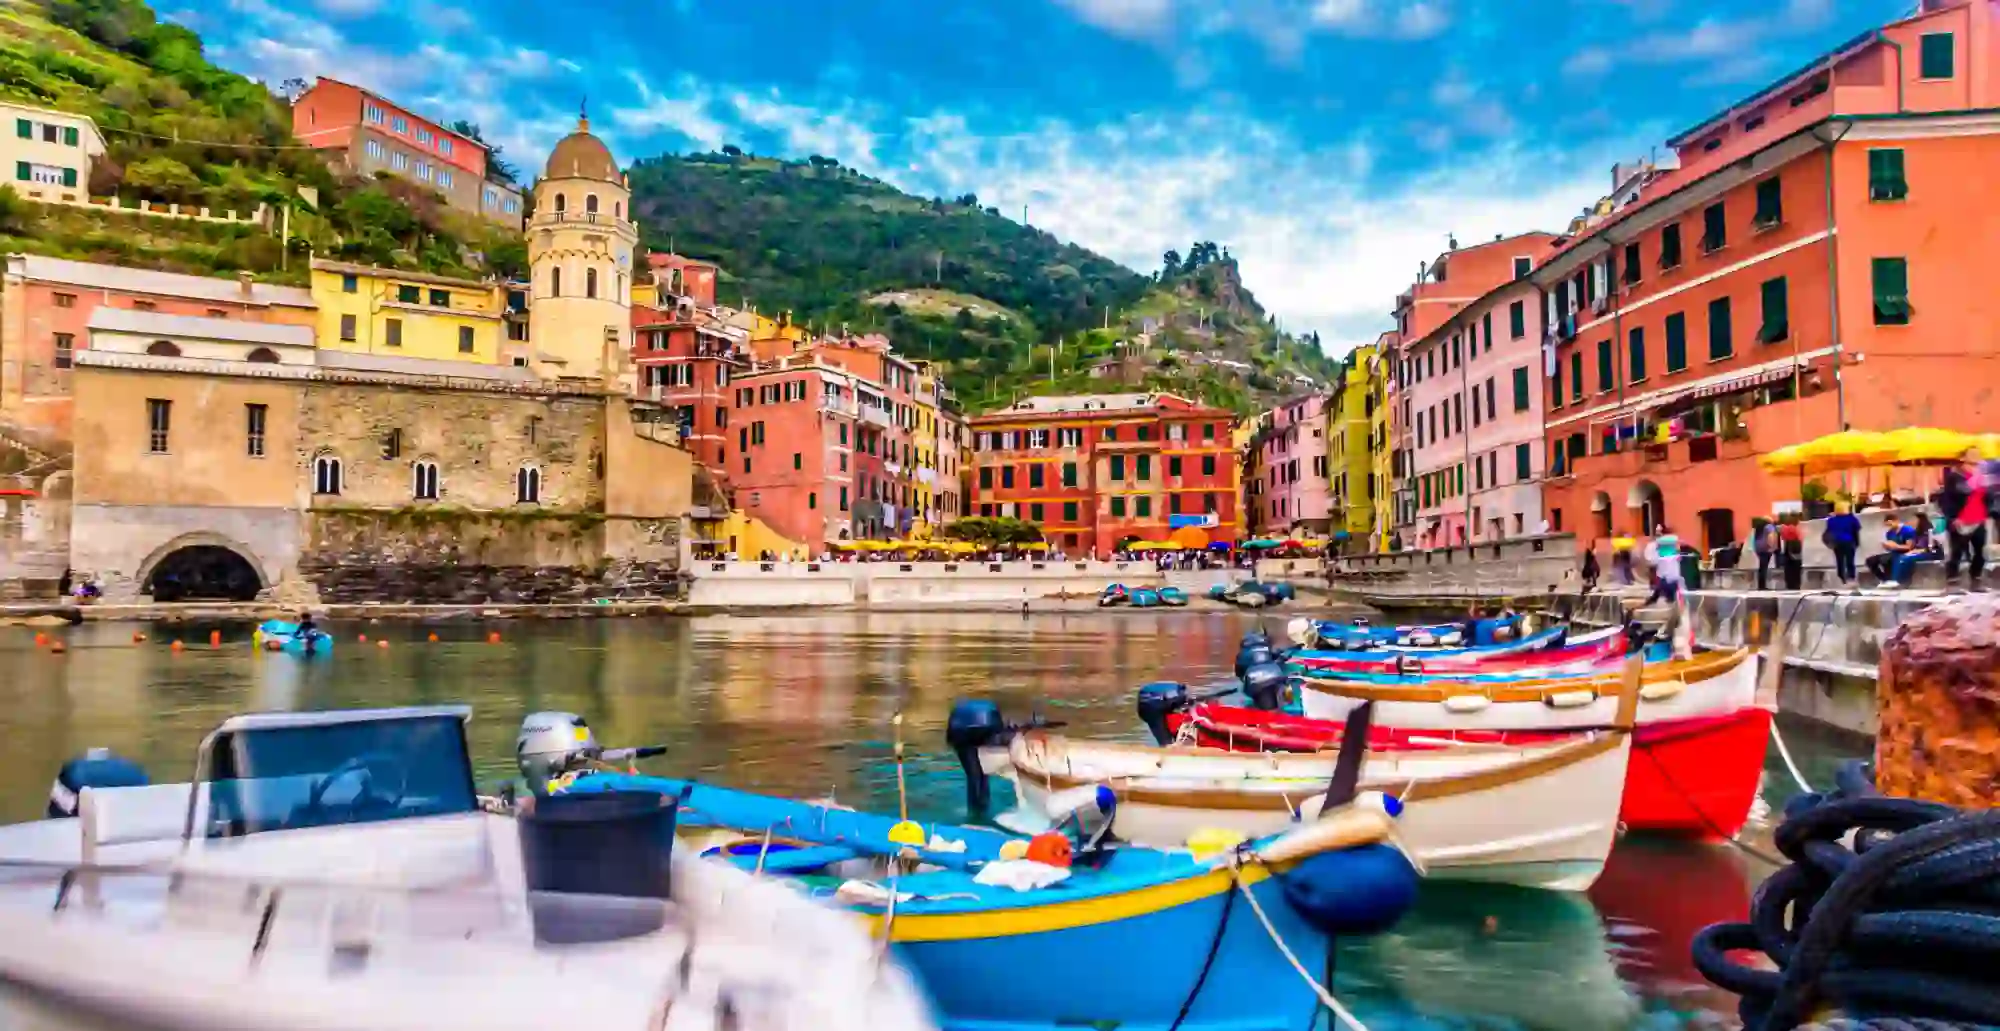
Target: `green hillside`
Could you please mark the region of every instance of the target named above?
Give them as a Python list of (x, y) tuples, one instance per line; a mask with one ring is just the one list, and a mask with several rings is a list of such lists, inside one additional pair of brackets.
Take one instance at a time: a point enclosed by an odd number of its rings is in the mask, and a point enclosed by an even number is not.
[[(260, 84), (209, 63), (194, 32), (159, 20), (141, 0), (0, 0), (0, 99), (91, 116), (105, 135), (108, 153), (92, 170), (89, 195), (251, 212), (260, 203), (292, 207), (290, 261), (277, 234), (255, 226), (209, 224), (34, 203), (0, 187), (0, 248), (201, 274), (246, 270), (273, 279), (303, 281), (308, 253), (459, 276), (526, 265), (521, 241), (444, 207), (436, 193), (396, 180), (366, 181), (338, 176), (293, 137), (287, 104)], [(301, 198), (301, 186), (317, 193), (317, 206)]]
[[(821, 156), (782, 162), (726, 147), (724, 151), (640, 160), (631, 170), (634, 205), (647, 246), (716, 262), (723, 270), (719, 301), (772, 313), (790, 311), (795, 321), (824, 329), (885, 332), (902, 353), (942, 362), (948, 383), (970, 411), (994, 407), (1030, 393), (1151, 388), (1189, 393), (1244, 413), (1304, 387), (1297, 374), (1326, 381), (1334, 365), (1310, 342), (1281, 334), (1237, 277), (1235, 263), (1211, 243), (1201, 243), (1160, 273), (1145, 275), (1043, 231), (1014, 222), (969, 194), (953, 199), (915, 197)], [(1138, 355), (1111, 374), (1089, 375), (1092, 366), (1124, 353)], [(1217, 360), (1239, 361), (1244, 369), (1214, 365)]]

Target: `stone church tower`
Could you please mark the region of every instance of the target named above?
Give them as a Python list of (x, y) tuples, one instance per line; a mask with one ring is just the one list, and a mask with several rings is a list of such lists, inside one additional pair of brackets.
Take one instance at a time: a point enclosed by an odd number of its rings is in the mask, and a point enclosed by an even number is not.
[(588, 118), (582, 117), (575, 132), (558, 141), (534, 190), (533, 214), (528, 225), (528, 253), (532, 277), (529, 330), (535, 372), (544, 377), (592, 381), (611, 387), (629, 387), (630, 303), (634, 253), (638, 238), (627, 182), (604, 143), (589, 131)]

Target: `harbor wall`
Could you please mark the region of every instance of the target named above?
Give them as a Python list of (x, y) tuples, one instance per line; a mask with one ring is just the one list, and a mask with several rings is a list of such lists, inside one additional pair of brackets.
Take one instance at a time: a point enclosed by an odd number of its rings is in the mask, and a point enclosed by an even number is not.
[(1239, 570), (1162, 571), (1150, 562), (836, 562), (696, 562), (687, 599), (694, 605), (761, 607), (796, 607), (834, 605), (913, 606), (952, 604), (997, 604), (1055, 597), (1094, 597), (1112, 582), (1132, 587), (1176, 586), (1192, 596), (1204, 595), (1213, 585), (1249, 579)]
[(1454, 606), (1470, 601), (1503, 599), (1576, 592), (1580, 587), (1581, 554), (1574, 534), (1552, 534), (1436, 549), (1330, 557), (1327, 561), (1328, 582), (1333, 590), (1377, 606)]

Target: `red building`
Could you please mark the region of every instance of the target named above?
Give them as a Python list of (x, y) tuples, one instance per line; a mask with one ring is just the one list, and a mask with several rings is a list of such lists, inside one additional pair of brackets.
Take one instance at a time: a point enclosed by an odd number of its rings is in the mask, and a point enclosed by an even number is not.
[(1231, 443), (1232, 414), (1168, 394), (1127, 394), (1028, 398), (1008, 408), (968, 420), (974, 447), (969, 473), (968, 515), (1012, 516), (1043, 526), (1045, 540), (1066, 552), (1107, 557), (1124, 541), (1173, 539), (1186, 545), (1238, 539), (1239, 458)]
[(682, 300), (667, 308), (633, 307), (633, 359), (639, 373), (639, 396), (679, 409), (682, 438), (696, 460), (717, 474), (726, 473), (733, 398), (732, 381), (750, 368), (744, 331), (717, 322)]
[(654, 253), (647, 256), (647, 261), (662, 298), (674, 297), (687, 299), (700, 308), (713, 308), (716, 303), (716, 285), (719, 268), (713, 264), (671, 253)]
[(526, 210), (521, 193), (516, 187), (488, 180), (488, 149), (482, 144), (361, 87), (321, 77), (292, 103), (293, 132), (302, 142), (334, 158), (358, 175), (386, 173), (435, 189), (454, 207), (519, 230)]

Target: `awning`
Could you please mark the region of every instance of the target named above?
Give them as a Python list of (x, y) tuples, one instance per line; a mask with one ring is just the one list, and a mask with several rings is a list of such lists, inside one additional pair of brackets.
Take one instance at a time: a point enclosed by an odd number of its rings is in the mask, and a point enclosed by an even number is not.
[(1780, 366), (1733, 378), (1698, 388), (1691, 395), (1696, 398), (1712, 397), (1752, 389), (1791, 378), (1802, 370), (1795, 366)]

